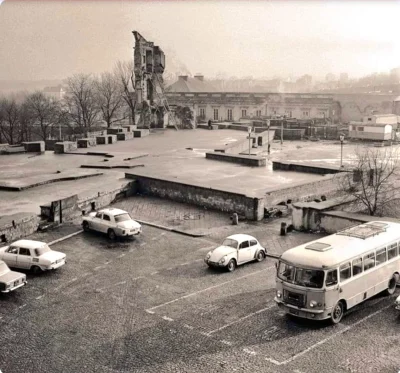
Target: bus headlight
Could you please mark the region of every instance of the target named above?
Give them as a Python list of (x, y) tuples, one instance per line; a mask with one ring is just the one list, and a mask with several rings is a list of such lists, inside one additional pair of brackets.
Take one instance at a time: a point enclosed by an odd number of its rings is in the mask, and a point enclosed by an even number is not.
[(282, 298), (282, 292), (278, 290), (276, 293), (277, 298)]
[(311, 301), (310, 304), (311, 309), (312, 308), (317, 307), (318, 303), (315, 301)]

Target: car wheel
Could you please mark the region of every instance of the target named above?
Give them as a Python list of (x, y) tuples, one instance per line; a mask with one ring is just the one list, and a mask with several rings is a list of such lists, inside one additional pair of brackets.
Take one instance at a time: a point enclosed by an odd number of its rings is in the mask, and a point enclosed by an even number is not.
[(83, 224), (83, 230), (87, 232), (87, 230), (88, 232), (90, 228), (89, 227), (89, 223), (86, 221), (84, 221)]
[(115, 232), (113, 231), (115, 230), (109, 229), (107, 233), (109, 239), (114, 240), (115, 240), (116, 236)]
[(388, 295), (392, 295), (394, 294), (396, 290), (397, 280), (397, 276), (395, 275), (393, 275), (388, 284), (388, 288), (386, 290), (386, 294)]
[(343, 316), (344, 312), (344, 305), (342, 301), (338, 301), (340, 302), (337, 302), (332, 311), (331, 316), (331, 323), (334, 324), (338, 324), (341, 320)]
[(38, 266), (32, 266), (31, 269), (34, 274), (38, 274), (42, 272), (42, 269)]
[(263, 261), (265, 257), (265, 253), (264, 252), (260, 250), (257, 254), (256, 259), (259, 262)]
[(228, 263), (226, 268), (228, 268), (226, 269), (230, 272), (233, 272), (234, 271), (236, 267), (236, 263), (234, 259), (231, 259)]

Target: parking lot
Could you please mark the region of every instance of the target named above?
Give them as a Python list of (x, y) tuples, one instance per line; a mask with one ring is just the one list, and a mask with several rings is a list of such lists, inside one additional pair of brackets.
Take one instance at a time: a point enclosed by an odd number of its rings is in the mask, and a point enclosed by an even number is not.
[[(284, 372), (302, 373), (325, 372), (398, 372), (400, 368), (398, 349), (400, 338), (400, 320), (393, 304), (395, 297), (378, 296), (364, 303), (350, 312), (338, 326), (294, 319), (283, 314), (274, 303), (274, 260), (269, 258), (260, 263), (251, 263), (238, 268), (232, 273), (208, 269), (203, 260), (207, 252), (225, 237), (221, 234), (210, 237), (194, 238), (145, 226), (141, 236), (133, 240), (111, 242), (105, 237), (91, 233), (78, 234), (51, 247), (67, 254), (67, 265), (56, 271), (35, 276), (28, 272), (28, 285), (10, 294), (0, 295), (0, 369), (2, 373), (19, 372)], [(255, 225), (245, 232), (254, 235), (269, 250), (278, 254), (292, 246), (318, 238), (316, 235), (295, 233), (281, 238), (275, 230)]]

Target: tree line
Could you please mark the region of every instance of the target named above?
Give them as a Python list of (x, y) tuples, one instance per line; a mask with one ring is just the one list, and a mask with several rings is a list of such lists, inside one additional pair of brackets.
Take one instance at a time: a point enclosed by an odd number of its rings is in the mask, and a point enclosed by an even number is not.
[(104, 121), (109, 127), (129, 117), (134, 118), (136, 103), (133, 93), (134, 85), (133, 62), (123, 62), (119, 61), (112, 72), (105, 72), (97, 76), (90, 74), (76, 74), (66, 79), (66, 93), (64, 98), (60, 100), (50, 97), (41, 91), (30, 93), (20, 93), (0, 98), (0, 143), (17, 144), (37, 138), (45, 140), (51, 136), (55, 136), (58, 127), (69, 128), (68, 134), (81, 134), (96, 127), (100, 121)]

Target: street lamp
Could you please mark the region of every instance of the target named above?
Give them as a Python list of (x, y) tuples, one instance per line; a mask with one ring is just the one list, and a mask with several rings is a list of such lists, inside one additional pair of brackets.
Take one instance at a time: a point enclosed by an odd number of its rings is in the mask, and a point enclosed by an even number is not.
[(267, 130), (268, 140), (268, 144), (267, 151), (269, 155), (270, 153), (270, 142), (269, 133), (270, 125), (270, 121), (271, 120), (267, 119)]
[(250, 125), (248, 128), (249, 148), (249, 157), (251, 154), (251, 142), (252, 138), (251, 136), (252, 128)]
[(340, 166), (341, 168), (344, 167), (343, 164), (343, 146), (344, 138), (345, 138), (344, 134), (340, 134), (339, 139), (340, 139), (341, 147), (341, 151)]

